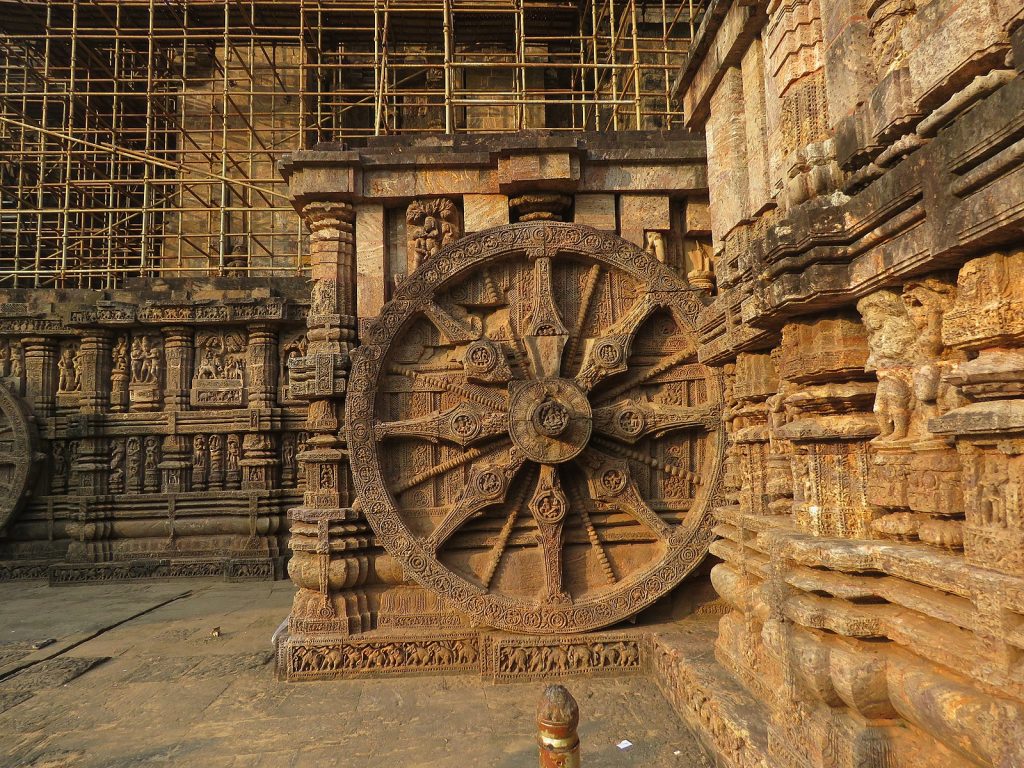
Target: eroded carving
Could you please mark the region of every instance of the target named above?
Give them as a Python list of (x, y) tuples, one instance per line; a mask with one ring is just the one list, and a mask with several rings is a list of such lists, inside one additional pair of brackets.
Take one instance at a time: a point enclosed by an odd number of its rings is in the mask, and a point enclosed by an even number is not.
[(460, 235), (459, 212), (454, 202), (449, 198), (419, 199), (409, 205), (406, 212), (408, 237), (409, 263), (415, 269), (437, 254), (440, 249), (455, 241)]

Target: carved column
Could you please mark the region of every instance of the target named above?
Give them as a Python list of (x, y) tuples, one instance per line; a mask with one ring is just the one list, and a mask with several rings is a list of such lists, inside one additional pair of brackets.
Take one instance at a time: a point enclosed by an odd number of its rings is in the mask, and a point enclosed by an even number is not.
[(170, 411), (179, 411), (188, 410), (190, 390), (193, 368), (194, 344), (194, 330), (188, 326), (168, 326), (163, 329), (165, 366), (164, 409)]
[[(1013, 577), (1014, 590), (1024, 589), (1021, 581), (1024, 576), (1024, 279), (1024, 251), (994, 253), (967, 262), (958, 274), (956, 301), (942, 320), (942, 341), (948, 346), (968, 353), (973, 359), (962, 362), (945, 376), (945, 381), (956, 386), (968, 403), (930, 421), (928, 426), (933, 432), (954, 437), (963, 463), (963, 486), (966, 517), (962, 539), (967, 562)], [(1019, 622), (1020, 609), (1001, 608), (1000, 622)]]
[(770, 401), (779, 388), (778, 374), (772, 356), (767, 353), (739, 353), (735, 365), (726, 365), (727, 372), (732, 369), (732, 383), (726, 387), (730, 405), (726, 415), (730, 436), (729, 458), (733, 503), (716, 509), (717, 530), (723, 538), (712, 545), (712, 552), (724, 560), (712, 570), (712, 582), (732, 611), (721, 619), (716, 647), (717, 657), (751, 689), (762, 693), (774, 683), (764, 666), (763, 631), (767, 611), (762, 590), (764, 579), (764, 555), (758, 551), (758, 538), (765, 530), (788, 524), (789, 507), (781, 509), (773, 492), (771, 454), (775, 440), (772, 436)]
[(26, 393), (37, 417), (41, 419), (52, 417), (55, 413), (57, 373), (57, 339), (45, 337), (26, 337), (22, 341), (25, 357), (26, 379)]
[(298, 460), (303, 466), (306, 482), (303, 507), (291, 510), (293, 556), (289, 562), (289, 574), (299, 589), (294, 601), (289, 623), (291, 636), (285, 653), (293, 653), (304, 636), (329, 634), (346, 635), (371, 629), (369, 601), (361, 586), (367, 582), (371, 570), (369, 529), (359, 512), (349, 507), (348, 472), (338, 435), (342, 403), (346, 387), (347, 354), (354, 340), (355, 279), (354, 207), (345, 203), (308, 204), (302, 211), (310, 230), (310, 258), (313, 283), (307, 335), (308, 345), (305, 356), (292, 363), (290, 395), (309, 401), (307, 424), (309, 439)]
[(83, 433), (79, 448), (77, 472), (79, 494), (83, 496), (99, 495), (106, 492), (106, 483), (109, 470), (110, 454), (105, 439), (99, 436), (100, 428), (95, 416), (108, 410), (109, 404), (108, 388), (110, 377), (111, 338), (107, 331), (87, 329), (82, 337), (79, 350), (77, 371), (80, 378), (80, 414), (79, 428)]
[[(184, 435), (169, 434), (164, 438), (161, 453), (163, 459), (158, 466), (160, 470), (162, 479), (162, 492), (166, 494), (175, 494), (190, 490), (190, 481), (192, 446), (191, 441)], [(174, 428), (173, 415), (170, 428)]]
[(272, 436), (264, 433), (251, 433), (244, 436), (242, 444), (243, 459), (238, 463), (242, 469), (242, 479), (241, 486), (243, 490), (268, 490), (276, 486), (276, 471), (278, 463)]
[(271, 408), (275, 406), (277, 377), (277, 328), (272, 325), (260, 323), (248, 326), (247, 370), (248, 374), (248, 403), (250, 408)]
[(854, 313), (844, 313), (813, 320), (789, 323), (784, 327), (780, 357), (780, 375), (792, 389), (784, 401), (791, 421), (776, 431), (777, 436), (794, 444), (794, 515), (799, 527), (815, 536), (863, 538), (872, 536), (871, 522), (878, 513), (867, 500), (868, 441), (878, 433), (877, 424), (870, 411), (876, 388), (870, 373), (865, 373), (868, 351), (866, 331)]
[(887, 512), (872, 524), (880, 535), (901, 540), (918, 540), (953, 549), (963, 547), (962, 519), (964, 504), (959, 482), (960, 463), (951, 439), (932, 434), (928, 421), (956, 405), (951, 386), (942, 379), (964, 354), (942, 348), (941, 327), (943, 312), (952, 304), (956, 289), (949, 280), (934, 275), (905, 285), (902, 292), (886, 288), (860, 299), (857, 305), (869, 334), (869, 370), (875, 370), (879, 381), (874, 407), (880, 435), (872, 440), (869, 482), (869, 501)]
[(112, 344), (111, 336), (107, 331), (89, 329), (81, 339), (79, 373), (81, 378), (80, 401), (80, 409), (82, 413), (102, 413), (107, 411), (109, 403), (108, 389), (110, 378), (110, 368)]

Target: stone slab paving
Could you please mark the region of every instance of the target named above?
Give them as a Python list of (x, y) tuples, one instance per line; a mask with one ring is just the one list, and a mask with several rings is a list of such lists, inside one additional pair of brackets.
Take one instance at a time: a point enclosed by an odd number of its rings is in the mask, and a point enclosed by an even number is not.
[[(495, 685), (470, 676), (426, 677), (290, 684), (275, 681), (269, 639), (289, 606), (293, 588), (289, 583), (223, 584), (207, 581), (51, 588), (39, 583), (0, 584), (0, 675), (7, 675), (0, 683), (0, 767), (9, 768), (126, 768), (130, 766), (274, 767), (374, 766), (526, 768), (537, 764), (532, 717), (542, 684)], [(576, 680), (567, 685), (580, 702), (584, 768), (619, 766), (710, 767), (691, 735), (649, 679), (635, 678)], [(56, 642), (38, 651), (30, 646), (45, 638)], [(625, 738), (635, 745), (623, 752), (615, 744)]]

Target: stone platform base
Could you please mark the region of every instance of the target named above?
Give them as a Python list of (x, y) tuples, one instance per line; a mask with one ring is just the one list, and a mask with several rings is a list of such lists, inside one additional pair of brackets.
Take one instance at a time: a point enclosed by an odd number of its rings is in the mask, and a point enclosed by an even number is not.
[(151, 579), (206, 577), (219, 577), (229, 581), (268, 581), (284, 577), (284, 563), (282, 558), (264, 558), (211, 558), (177, 559), (163, 558), (141, 559), (108, 563), (65, 563), (49, 565), (44, 574), (51, 586), (70, 584), (104, 582), (122, 582)]
[(768, 759), (768, 731), (767, 712), (715, 658), (715, 641), (717, 634), (717, 620), (707, 617), (692, 617), (677, 623), (658, 627), (650, 636), (649, 673), (665, 697), (699, 738), (705, 750), (715, 757), (715, 765), (721, 768), (773, 768)]

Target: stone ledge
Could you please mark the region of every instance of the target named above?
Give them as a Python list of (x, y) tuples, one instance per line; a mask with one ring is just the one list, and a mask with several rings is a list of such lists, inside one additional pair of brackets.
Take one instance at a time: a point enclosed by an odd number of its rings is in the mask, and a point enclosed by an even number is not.
[(684, 721), (697, 735), (705, 749), (715, 757), (716, 765), (732, 768), (772, 768), (766, 757), (768, 750), (768, 717), (762, 705), (724, 668), (715, 659), (714, 650), (718, 621), (712, 618), (692, 617), (675, 625), (660, 629), (652, 635), (651, 672), (660, 690)]
[(237, 558), (221, 558), (178, 559), (165, 558), (139, 559), (109, 563), (64, 563), (51, 565), (44, 576), (51, 586), (87, 583), (104, 583), (201, 577), (220, 577), (227, 581), (272, 581), (282, 577), (284, 568), (282, 559), (269, 557)]

